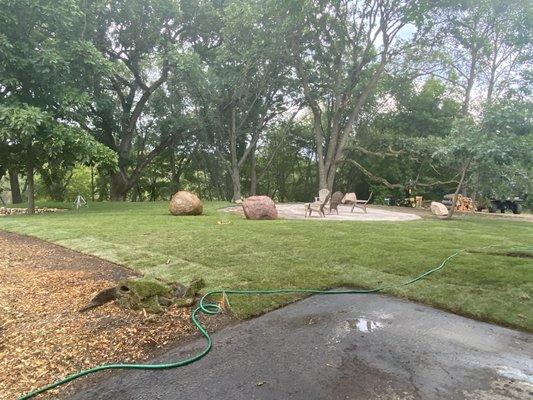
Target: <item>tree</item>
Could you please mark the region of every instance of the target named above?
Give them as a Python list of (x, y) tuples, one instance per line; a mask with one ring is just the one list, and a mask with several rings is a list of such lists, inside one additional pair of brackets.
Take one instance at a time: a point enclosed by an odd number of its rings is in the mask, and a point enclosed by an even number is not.
[(17, 149), (17, 156), (25, 161), (28, 193), (28, 213), (33, 215), (35, 208), (34, 200), (35, 196), (34, 177), (35, 170), (40, 168), (61, 158), (65, 162), (81, 162), (88, 158), (94, 162), (108, 168), (114, 168), (114, 153), (97, 142), (83, 130), (57, 121), (48, 113), (36, 107), (30, 106), (12, 106), (8, 107), (2, 106), (0, 110), (0, 140)]
[[(448, 218), (452, 218), (456, 205), (458, 196), (471, 166), (477, 157), (477, 153), (476, 139), (468, 137), (476, 131), (480, 136), (477, 141), (489, 139), (481, 135), (488, 132), (483, 122), (483, 109), (492, 103), (497, 95), (502, 96), (511, 89), (512, 77), (519, 77), (515, 70), (523, 71), (520, 64), (528, 63), (531, 55), (531, 23), (527, 18), (527, 7), (525, 2), (521, 1), (508, 2), (500, 0), (486, 0), (480, 1), (460, 0), (451, 2), (442, 9), (443, 15), (442, 22), (436, 27), (442, 38), (443, 50), (441, 54), (443, 65), (447, 74), (446, 79), (462, 92), (462, 119), (456, 126), (465, 126), (464, 140), (460, 134), (451, 137), (455, 142), (449, 143), (451, 152), (456, 154), (455, 164), (459, 169), (461, 178), (454, 194), (451, 209)], [(441, 154), (450, 154), (448, 150), (442, 149)], [(475, 122), (479, 124), (476, 129), (471, 125)], [(477, 99), (471, 95), (477, 91)], [(473, 110), (473, 105), (478, 105), (477, 110)], [(466, 146), (460, 151), (456, 151), (462, 146)], [(481, 110), (481, 118), (477, 118)]]
[(264, 140), (264, 145), (259, 153), (258, 160), (258, 180), (261, 184), (262, 192), (281, 202), (293, 200), (305, 201), (316, 195), (317, 176), (315, 162), (315, 148), (311, 122), (309, 118), (301, 120), (297, 122), (290, 119), (280, 121), (270, 128)]
[[(4, 123), (0, 145), (0, 175), (9, 175), (14, 201), (21, 201), (19, 179), (24, 186), (31, 186), (34, 172), (50, 198), (63, 201), (69, 192), (71, 175), (83, 165), (83, 180), (91, 170), (92, 193), (97, 188), (100, 199), (124, 200), (160, 199), (179, 189), (194, 190), (207, 198), (236, 200), (246, 194), (267, 193), (279, 200), (307, 200), (318, 188), (365, 191), (379, 184), (387, 194), (414, 187), (426, 197), (438, 198), (446, 191), (488, 193), (490, 187), (527, 192), (527, 159), (500, 139), (504, 137), (523, 146), (528, 145), (531, 106), (527, 99), (531, 85), (531, 21), (526, 0), (284, 0), (0, 0), (0, 106)], [(111, 160), (114, 152), (119, 160), (117, 170), (102, 170), (101, 160)], [(95, 154), (86, 133), (108, 149)], [(521, 162), (507, 162), (512, 150)], [(490, 165), (498, 166), (498, 173), (487, 172)], [(482, 157), (481, 151), (495, 156)]]
[(199, 113), (205, 128), (205, 135), (211, 149), (225, 166), (232, 181), (233, 200), (239, 200), (242, 194), (241, 187), (241, 175), (243, 167), (251, 160), (253, 162), (260, 138), (270, 123), (288, 107), (284, 103), (283, 93), (286, 89), (289, 66), (283, 62), (279, 38), (274, 34), (276, 22), (263, 1), (255, 1), (233, 0), (216, 13), (221, 28), (218, 34), (220, 38), (220, 45), (202, 54), (202, 61), (206, 66), (202, 82), (195, 88), (197, 103), (200, 109)]
[(533, 129), (531, 123), (531, 117), (533, 109), (533, 104), (528, 95), (524, 97), (515, 94), (491, 103), (484, 111), (483, 122), (484, 129), (494, 134), (494, 149), (487, 150), (488, 154), (476, 164), (473, 165), (470, 177), (469, 187), (475, 195), (487, 198), (507, 199), (517, 196), (530, 198), (533, 191), (533, 154), (531, 150), (533, 146)]
[(526, 1), (522, 0), (505, 1), (501, 0), (493, 0), (488, 14), (490, 19), (489, 23), (491, 27), (489, 36), (488, 55), (488, 68), (484, 68), (481, 72), (482, 85), (486, 92), (486, 100), (489, 105), (495, 100), (499, 99), (511, 89), (515, 89), (523, 85), (522, 74), (526, 71), (520, 66), (530, 65), (533, 48), (531, 44), (532, 20), (530, 16), (531, 11)]
[[(53, 162), (60, 162), (63, 156), (80, 158), (90, 154), (95, 154), (102, 150), (75, 125), (74, 120), (88, 103), (83, 76), (88, 69), (99, 69), (98, 57), (94, 57), (93, 47), (82, 40), (78, 27), (83, 18), (76, 0), (49, 1), (45, 0), (0, 1), (0, 98), (2, 102), (0, 109), (0, 147), (9, 154), (8, 161), (13, 172), (12, 178), (17, 177), (16, 170), (20, 163), (24, 165), (28, 195), (29, 213), (34, 211), (34, 174), (36, 169)], [(83, 143), (85, 151), (70, 156), (69, 145)], [(111, 159), (109, 154), (101, 152), (102, 157)]]
[(490, 102), (503, 95), (517, 82), (523, 69), (519, 67), (531, 59), (531, 21), (526, 0), (448, 0), (442, 7), (438, 18), (440, 22), (435, 25), (438, 49), (438, 59), (441, 63), (441, 70), (434, 73), (451, 83), (458, 92), (462, 101), (462, 111), (465, 116), (474, 105), (480, 105), (485, 101)]
[(373, 114), (367, 113), (356, 138), (348, 143), (343, 159), (339, 161), (341, 165), (346, 163), (356, 167), (355, 173), (348, 171), (339, 171), (341, 187), (352, 190), (366, 191), (370, 185), (377, 184), (386, 188), (390, 192), (382, 197), (396, 197), (395, 192), (402, 192), (415, 189), (419, 195), (432, 195), (435, 187), (453, 183), (455, 173), (451, 175), (442, 170), (435, 168), (432, 155), (434, 150), (426, 142), (431, 143), (431, 137), (441, 138), (450, 134), (455, 119), (459, 114), (460, 104), (449, 97), (446, 86), (440, 80), (428, 79), (424, 83), (408, 80), (403, 73), (397, 76), (388, 76), (380, 87), (377, 96), (395, 107), (373, 106)]
[[(433, 154), (434, 160), (444, 166), (459, 168), (460, 174), (459, 182), (455, 192), (452, 206), (446, 218), (452, 219), (455, 209), (455, 204), (461, 187), (469, 178), (469, 171), (475, 177), (477, 172), (478, 179), (481, 174), (489, 173), (501, 179), (513, 180), (513, 175), (503, 176), (505, 171), (515, 170), (516, 175), (521, 175), (525, 177), (525, 182), (531, 182), (531, 166), (532, 158), (530, 153), (532, 135), (517, 136), (511, 130), (499, 131), (488, 125), (482, 125), (470, 118), (458, 119), (452, 133), (446, 137), (434, 141), (433, 145), (436, 150)], [(471, 179), (470, 184), (473, 190), (480, 189), (478, 185), (482, 182)], [(496, 189), (497, 185), (491, 188)]]
[[(158, 131), (150, 130), (151, 139), (144, 138), (139, 125), (146, 116), (146, 109), (154, 94), (165, 89), (165, 85), (173, 73), (177, 73), (194, 57), (190, 48), (194, 43), (192, 30), (196, 19), (195, 15), (200, 5), (194, 2), (167, 0), (120, 0), (111, 2), (89, 1), (84, 11), (87, 17), (83, 30), (85, 38), (91, 41), (101, 57), (109, 63), (111, 70), (108, 74), (93, 76), (92, 101), (88, 117), (80, 121), (83, 127), (91, 132), (100, 141), (118, 154), (118, 171), (112, 175), (110, 195), (112, 200), (124, 200), (127, 194), (135, 185), (146, 166), (165, 150), (181, 132), (172, 132), (168, 135), (159, 135)], [(154, 143), (141, 149), (138, 143)]]
[[(345, 0), (333, 1), (310, 0), (289, 2), (289, 8), (294, 33), (288, 34), (293, 61), (304, 97), (313, 117), (319, 175), (319, 187), (332, 190), (338, 162), (341, 158), (349, 138), (353, 133), (365, 104), (382, 78), (387, 67), (391, 61), (407, 50), (423, 32), (422, 17), (427, 11), (425, 1), (376, 0), (359, 2)], [(408, 26), (412, 29), (410, 33), (403, 31)]]
[(8, 143), (4, 143), (0, 142), (0, 179), (7, 173), (10, 185), (11, 195), (13, 204), (17, 204), (22, 203), (22, 197), (20, 187), (18, 174), (21, 167), (21, 160), (16, 156), (16, 152), (13, 146), (9, 146)]

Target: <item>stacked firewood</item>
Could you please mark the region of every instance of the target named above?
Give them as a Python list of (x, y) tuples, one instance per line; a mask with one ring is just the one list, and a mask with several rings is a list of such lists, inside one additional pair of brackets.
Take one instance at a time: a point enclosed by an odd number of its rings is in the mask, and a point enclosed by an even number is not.
[[(470, 198), (459, 194), (457, 200), (456, 207), (456, 211), (473, 211), (474, 209), (474, 201)], [(448, 194), (444, 196), (444, 201), (443, 199), (442, 203), (450, 207), (453, 201), (453, 194)]]

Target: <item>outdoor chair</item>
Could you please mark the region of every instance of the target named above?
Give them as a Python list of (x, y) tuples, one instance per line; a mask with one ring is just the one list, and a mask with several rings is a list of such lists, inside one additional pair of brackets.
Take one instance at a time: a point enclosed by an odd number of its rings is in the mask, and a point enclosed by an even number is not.
[(321, 202), (325, 201), (326, 197), (328, 197), (330, 193), (331, 192), (327, 189), (322, 189), (320, 190), (319, 191), (319, 196), (317, 197), (315, 197), (315, 202)]
[(354, 193), (350, 193), (346, 194), (346, 195), (343, 202), (349, 204), (353, 204), (350, 212), (354, 213), (353, 212), (356, 207), (362, 209), (366, 215), (367, 211), (366, 206), (371, 199), (373, 194), (371, 191), (369, 197), (365, 200), (357, 199), (357, 197)]
[(344, 194), (342, 192), (338, 191), (332, 194), (329, 207), (329, 211), (331, 215), (332, 210), (336, 210), (337, 215), (339, 214), (338, 209), (338, 205), (342, 203), (342, 199), (344, 198)]
[[(316, 211), (320, 216), (325, 217), (324, 209), (330, 198), (329, 190), (325, 189), (319, 190), (319, 197), (315, 198), (316, 201), (312, 203), (305, 203), (305, 217), (311, 216), (312, 211)], [(325, 195), (324, 197), (321, 195)]]

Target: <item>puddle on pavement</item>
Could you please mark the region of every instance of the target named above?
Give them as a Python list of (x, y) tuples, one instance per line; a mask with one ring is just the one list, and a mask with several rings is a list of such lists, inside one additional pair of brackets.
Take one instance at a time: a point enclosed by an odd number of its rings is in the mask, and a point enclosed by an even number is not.
[(347, 321), (349, 325), (352, 329), (357, 329), (358, 331), (368, 333), (366, 332), (371, 332), (378, 329), (383, 327), (383, 324), (381, 322), (373, 321), (369, 319), (363, 318), (358, 318), (356, 319)]
[(529, 384), (533, 385), (533, 375), (528, 374), (523, 371), (519, 369), (506, 366), (497, 366), (496, 371), (502, 376), (508, 379), (514, 380), (518, 380), (529, 383)]
[(360, 317), (358, 318), (345, 320), (336, 325), (333, 330), (333, 335), (329, 341), (329, 344), (334, 344), (339, 343), (342, 338), (346, 337), (351, 334), (358, 332), (365, 333), (371, 333), (377, 331), (385, 326), (386, 322), (382, 320), (374, 320), (364, 317)]

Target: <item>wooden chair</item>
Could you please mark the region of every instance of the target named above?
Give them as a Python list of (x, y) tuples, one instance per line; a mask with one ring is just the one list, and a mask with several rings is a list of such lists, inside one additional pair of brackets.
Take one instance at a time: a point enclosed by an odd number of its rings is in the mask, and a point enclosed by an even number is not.
[(373, 194), (373, 192), (371, 192), (367, 200), (360, 200), (355, 197), (355, 201), (353, 203), (351, 210), (352, 214), (356, 207), (362, 209), (366, 215), (367, 212), (366, 207), (368, 203), (371, 199)]
[(337, 212), (337, 216), (339, 214), (338, 209), (338, 205), (342, 203), (342, 199), (344, 198), (344, 194), (342, 192), (338, 191), (332, 194), (329, 207), (329, 211), (331, 215), (332, 210), (335, 210)]
[[(329, 190), (323, 188), (319, 193), (319, 197), (314, 200), (319, 199), (313, 203), (305, 203), (305, 217), (311, 216), (312, 211), (317, 211), (320, 216), (325, 217), (324, 209), (330, 198)], [(325, 197), (320, 197), (325, 193)]]
[(319, 191), (319, 196), (317, 197), (315, 197), (315, 202), (320, 202), (325, 201), (326, 197), (328, 197), (330, 193), (331, 192), (327, 189), (322, 189), (320, 190)]

